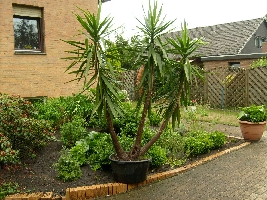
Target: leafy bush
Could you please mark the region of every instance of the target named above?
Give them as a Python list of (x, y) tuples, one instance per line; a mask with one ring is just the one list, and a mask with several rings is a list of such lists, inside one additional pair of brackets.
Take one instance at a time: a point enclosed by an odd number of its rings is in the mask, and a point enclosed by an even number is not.
[(20, 192), (19, 187), (19, 185), (18, 184), (13, 182), (9, 182), (9, 183), (4, 182), (0, 184), (0, 200), (2, 200), (8, 195), (9, 195), (13, 194), (18, 193)]
[(159, 126), (160, 122), (162, 121), (162, 117), (154, 111), (151, 111), (150, 115), (148, 116), (150, 124), (150, 125), (155, 126)]
[(185, 156), (184, 155), (185, 142), (184, 138), (179, 132), (175, 131), (171, 128), (167, 128), (164, 133), (163, 133), (159, 139), (156, 144), (159, 146), (160, 146), (165, 149), (166, 149), (168, 157), (168, 159), (180, 159)]
[(37, 111), (35, 114), (35, 118), (38, 119), (40, 119), (49, 120), (53, 126), (53, 127), (57, 127), (62, 124), (64, 120), (63, 115), (65, 107), (62, 103), (60, 99), (61, 98), (48, 98), (41, 101), (36, 102), (33, 104)]
[(73, 147), (78, 140), (82, 139), (86, 136), (87, 132), (85, 126), (86, 128), (86, 123), (85, 119), (84, 119), (79, 116), (74, 116), (72, 121), (65, 123), (60, 127), (61, 135), (61, 141), (62, 141), (64, 146), (68, 148), (69, 148)]
[(5, 163), (17, 163), (19, 160), (18, 155), (19, 151), (16, 151), (12, 149), (12, 146), (10, 142), (6, 136), (2, 133), (0, 133), (0, 164), (2, 169)]
[(252, 68), (254, 68), (267, 66), (267, 57), (261, 57), (261, 58), (255, 61), (253, 61), (253, 62), (250, 66), (250, 68), (254, 69)]
[(74, 159), (78, 162), (80, 166), (81, 166), (87, 163), (88, 161), (87, 151), (89, 150), (89, 146), (84, 142), (81, 140), (82, 141), (77, 141), (75, 146), (74, 146), (70, 149), (70, 153), (73, 158)]
[(238, 119), (242, 121), (246, 121), (255, 123), (259, 122), (263, 122), (267, 120), (267, 113), (266, 109), (264, 105), (256, 106), (257, 105), (252, 105), (250, 106), (241, 108), (241, 111), (238, 116)]
[(162, 148), (159, 146), (153, 145), (155, 146), (152, 146), (149, 150), (146, 155), (147, 155), (147, 156), (152, 158), (151, 167), (159, 167), (165, 164), (167, 160), (167, 158), (166, 151)]
[(64, 123), (72, 120), (72, 117), (77, 115), (84, 119), (89, 120), (89, 116), (91, 115), (93, 108), (93, 101), (90, 96), (82, 94), (74, 94), (71, 96), (62, 97), (56, 98), (48, 98), (43, 101), (41, 101), (34, 103), (34, 105), (38, 111), (35, 115), (37, 119), (43, 119), (50, 120), (54, 126), (58, 127)]
[(53, 165), (55, 168), (58, 174), (57, 177), (65, 182), (68, 181), (72, 181), (78, 179), (82, 176), (82, 172), (80, 168), (80, 166), (76, 159), (73, 158), (68, 149), (63, 148), (60, 153), (61, 153), (61, 155), (58, 161), (58, 162)]
[(213, 142), (213, 149), (216, 149), (221, 147), (225, 144), (226, 140), (226, 135), (224, 133), (217, 131), (213, 132), (211, 135), (210, 133), (210, 138)]
[(41, 147), (45, 146), (48, 142), (54, 140), (54, 136), (55, 131), (49, 122), (45, 120), (38, 120), (33, 117), (36, 111), (31, 103), (22, 98), (18, 96), (11, 96), (4, 94), (0, 94), (0, 133), (4, 133), (4, 135), (10, 143), (13, 149), (17, 152), (20, 158), (31, 157), (36, 156), (36, 151), (38, 151)]
[(132, 103), (128, 102), (123, 102), (122, 105), (124, 113), (124, 115), (115, 119), (114, 122), (114, 128), (116, 133), (119, 134), (122, 132), (128, 136), (133, 137), (136, 135), (139, 123), (141, 117), (140, 113), (138, 114), (136, 114), (136, 110)]
[(114, 151), (112, 143), (111, 137), (109, 134), (103, 133), (91, 132), (89, 136), (84, 139), (89, 147), (89, 150), (87, 151), (89, 163), (90, 167), (94, 170), (97, 170), (102, 168), (102, 166), (107, 165), (111, 164), (110, 163), (109, 157)]
[(222, 133), (215, 131), (217, 132), (212, 133), (200, 132), (196, 132), (189, 134), (190, 135), (185, 138), (185, 152), (186, 152), (188, 156), (196, 156), (201, 154), (208, 153), (210, 150), (215, 149), (222, 146), (225, 143), (226, 139), (225, 135)]
[(65, 107), (64, 111), (64, 115), (65, 121), (71, 121), (72, 117), (73, 116), (77, 115), (84, 119), (89, 120), (89, 118), (93, 110), (94, 105), (94, 101), (90, 98), (90, 96), (83, 94), (73, 94), (75, 95), (64, 97), (60, 97), (61, 101), (64, 102)]

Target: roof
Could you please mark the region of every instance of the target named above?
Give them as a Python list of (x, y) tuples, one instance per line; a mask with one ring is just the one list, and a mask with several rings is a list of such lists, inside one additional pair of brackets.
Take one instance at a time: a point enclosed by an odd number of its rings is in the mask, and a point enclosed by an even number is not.
[[(188, 34), (191, 39), (195, 38), (199, 38), (203, 37), (203, 40), (209, 44), (200, 47), (195, 53), (195, 55), (205, 56), (228, 55), (234, 55), (239, 54), (246, 44), (264, 21), (264, 18), (259, 18), (255, 19), (247, 20), (215, 25), (213, 26), (199, 27), (191, 29), (188, 29)], [(168, 37), (173, 37), (178, 34), (180, 35), (181, 30), (176, 32), (172, 32), (165, 35)]]

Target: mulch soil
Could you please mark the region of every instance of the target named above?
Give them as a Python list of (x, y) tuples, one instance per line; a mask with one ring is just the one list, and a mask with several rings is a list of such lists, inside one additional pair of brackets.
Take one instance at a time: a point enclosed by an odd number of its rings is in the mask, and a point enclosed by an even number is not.
[[(114, 182), (111, 169), (107, 167), (107, 169), (94, 171), (90, 169), (88, 165), (81, 167), (82, 172), (82, 176), (80, 179), (70, 182), (64, 182), (56, 178), (57, 174), (53, 165), (53, 164), (57, 162), (60, 156), (59, 152), (62, 148), (62, 142), (52, 142), (45, 147), (44, 147), (35, 160), (29, 160), (25, 162), (25, 164), (18, 166), (7, 166), (3, 169), (0, 169), (0, 184), (3, 182), (15, 182), (19, 184), (21, 191), (28, 192), (52, 192), (56, 195), (65, 196), (66, 188), (73, 188), (83, 186), (88, 186), (97, 184), (110, 183)], [(211, 152), (189, 160), (185, 164), (185, 165), (193, 162), (210, 155), (229, 148), (235, 146), (239, 145), (245, 141), (241, 139), (234, 142), (230, 142), (219, 149), (212, 151)], [(216, 129), (220, 129), (230, 135), (234, 132), (240, 131), (236, 129), (240, 127), (238, 127), (223, 125), (217, 126)], [(173, 169), (170, 166), (166, 165), (159, 168), (155, 169), (149, 171), (149, 174), (154, 173), (166, 171)]]

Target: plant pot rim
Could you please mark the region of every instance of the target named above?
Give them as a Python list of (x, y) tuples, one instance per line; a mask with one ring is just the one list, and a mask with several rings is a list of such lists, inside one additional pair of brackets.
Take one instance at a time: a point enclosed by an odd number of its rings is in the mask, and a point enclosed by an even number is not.
[(239, 120), (239, 123), (252, 124), (266, 124), (267, 121), (257, 122), (243, 121)]
[(135, 162), (136, 163), (140, 163), (145, 161), (146, 162), (147, 161), (152, 162), (152, 158), (143, 158), (139, 160), (131, 160), (127, 161), (126, 159), (126, 161), (122, 160), (119, 160), (112, 157), (117, 154), (114, 153), (110, 155), (109, 158), (110, 160), (115, 162), (122, 163), (131, 163)]

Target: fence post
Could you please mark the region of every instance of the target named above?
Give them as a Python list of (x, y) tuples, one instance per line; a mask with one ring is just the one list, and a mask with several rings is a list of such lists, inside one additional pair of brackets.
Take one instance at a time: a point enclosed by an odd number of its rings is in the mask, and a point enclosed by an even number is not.
[(248, 106), (249, 104), (249, 70), (245, 69), (245, 106)]
[(204, 104), (207, 104), (208, 102), (208, 73), (205, 73), (204, 76), (204, 96), (203, 94), (204, 98), (203, 101), (204, 99)]

